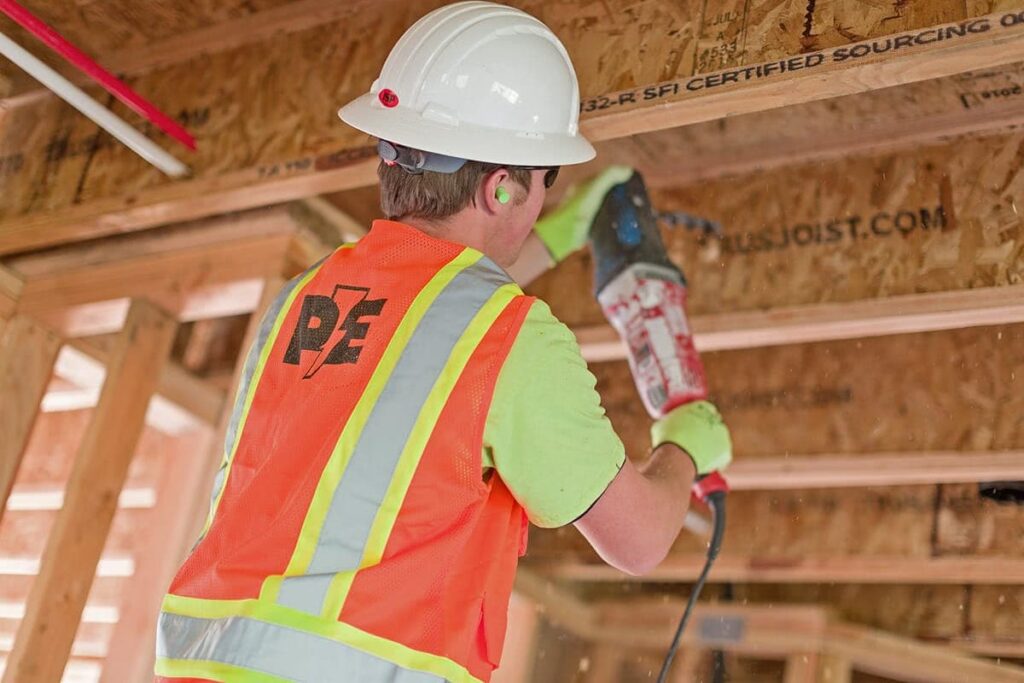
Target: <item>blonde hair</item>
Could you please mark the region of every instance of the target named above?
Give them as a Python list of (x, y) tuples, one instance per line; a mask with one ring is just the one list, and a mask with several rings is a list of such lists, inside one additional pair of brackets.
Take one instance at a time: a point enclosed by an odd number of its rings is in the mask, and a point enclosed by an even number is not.
[[(410, 174), (397, 165), (388, 165), (382, 161), (377, 168), (380, 181), (380, 203), (383, 214), (389, 220), (411, 217), (427, 220), (439, 220), (452, 216), (465, 208), (472, 202), (481, 181), (487, 174), (502, 166), (474, 161), (468, 161), (455, 173), (442, 173), (427, 171), (420, 174)], [(531, 170), (513, 167), (506, 167), (512, 181), (529, 192), (531, 182)]]

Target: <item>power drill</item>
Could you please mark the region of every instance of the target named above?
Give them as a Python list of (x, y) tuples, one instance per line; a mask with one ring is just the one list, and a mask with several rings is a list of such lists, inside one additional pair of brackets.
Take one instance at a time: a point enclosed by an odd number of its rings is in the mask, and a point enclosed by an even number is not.
[[(629, 180), (610, 189), (592, 223), (590, 237), (595, 264), (595, 295), (607, 319), (618, 332), (629, 350), (628, 360), (634, 380), (648, 413), (656, 420), (675, 408), (690, 402), (706, 399), (708, 394), (705, 371), (695, 346), (686, 311), (687, 283), (682, 271), (668, 258), (645, 185), (639, 173), (634, 173)], [(714, 472), (694, 482), (692, 495), (709, 506), (714, 514), (714, 524), (704, 569), (693, 590), (658, 680), (664, 681), (693, 606), (722, 543), (725, 525), (725, 496), (729, 488), (720, 473)], [(715, 225), (704, 220), (702, 226)]]

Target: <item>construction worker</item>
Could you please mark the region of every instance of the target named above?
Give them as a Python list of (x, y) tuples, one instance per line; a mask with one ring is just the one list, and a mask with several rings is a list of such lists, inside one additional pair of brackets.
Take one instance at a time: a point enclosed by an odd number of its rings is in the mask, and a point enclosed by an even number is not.
[(579, 94), (574, 69), (561, 43), (545, 25), (522, 11), (487, 2), (463, 2), (439, 9), (417, 22), (396, 44), (370, 92), (339, 110), (343, 121), (379, 139), (382, 219), (357, 244), (344, 246), (285, 287), (268, 311), (247, 360), (204, 533), (172, 583), (160, 614), (156, 671), (162, 679), (213, 681), (481, 682), (499, 665), (516, 565), (525, 549), (528, 521), (545, 528), (574, 524), (608, 563), (632, 574), (657, 566), (680, 530), (696, 475), (722, 467), (731, 459), (728, 434), (705, 402), (700, 417), (681, 407), (654, 426), (655, 449), (640, 467), (626, 459), (571, 332), (507, 275), (543, 248), (557, 260), (581, 246), (605, 191), (628, 176), (630, 169), (610, 169), (532, 230), (559, 166), (588, 161), (595, 151), (578, 131)]

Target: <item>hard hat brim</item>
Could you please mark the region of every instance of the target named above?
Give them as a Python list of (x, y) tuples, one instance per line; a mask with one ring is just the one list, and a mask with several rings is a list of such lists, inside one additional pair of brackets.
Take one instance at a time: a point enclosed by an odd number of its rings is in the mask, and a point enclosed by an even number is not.
[(507, 133), (503, 138), (500, 131), (470, 124), (451, 125), (430, 120), (407, 108), (385, 109), (374, 94), (368, 93), (337, 110), (339, 118), (350, 126), (375, 137), (416, 149), (488, 163), (516, 166), (557, 166), (585, 163), (597, 155), (592, 145), (580, 135), (539, 134), (535, 135)]

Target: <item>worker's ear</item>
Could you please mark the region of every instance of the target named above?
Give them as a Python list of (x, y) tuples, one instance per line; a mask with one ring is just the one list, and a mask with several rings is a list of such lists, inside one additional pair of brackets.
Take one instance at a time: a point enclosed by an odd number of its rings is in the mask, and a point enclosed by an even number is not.
[(495, 215), (502, 212), (513, 203), (514, 184), (507, 169), (502, 168), (489, 173), (484, 179), (481, 185), (480, 205), (488, 214)]

